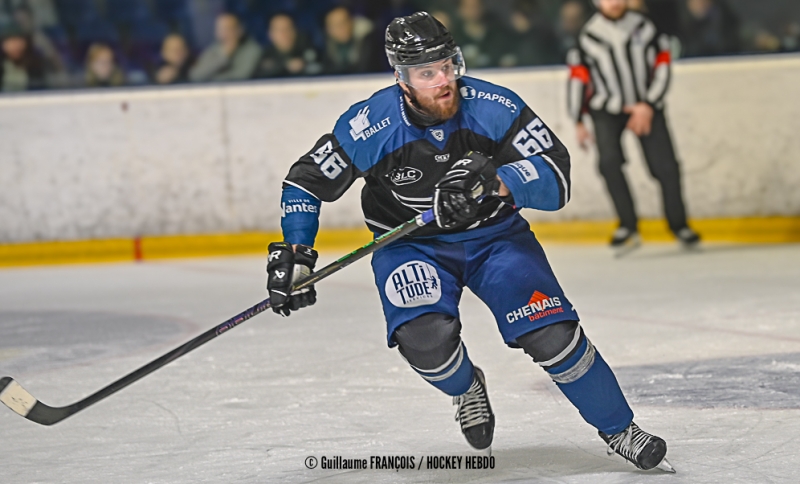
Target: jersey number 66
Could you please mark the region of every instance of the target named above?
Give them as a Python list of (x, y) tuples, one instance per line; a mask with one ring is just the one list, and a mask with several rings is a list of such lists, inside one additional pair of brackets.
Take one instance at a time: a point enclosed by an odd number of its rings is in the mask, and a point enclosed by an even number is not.
[(334, 152), (332, 142), (328, 141), (314, 152), (311, 155), (316, 164), (319, 165), (320, 169), (324, 175), (330, 179), (334, 179), (341, 174), (346, 167), (347, 166), (338, 153)]
[(542, 121), (537, 117), (515, 136), (513, 140), (513, 145), (520, 153), (525, 158), (532, 156), (552, 147), (553, 143), (550, 134)]

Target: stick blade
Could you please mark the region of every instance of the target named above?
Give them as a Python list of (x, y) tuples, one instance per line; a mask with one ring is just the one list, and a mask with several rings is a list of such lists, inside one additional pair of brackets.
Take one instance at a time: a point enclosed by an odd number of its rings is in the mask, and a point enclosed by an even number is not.
[(39, 401), (20, 385), (12, 378), (8, 377), (3, 377), (0, 381), (0, 401), (13, 411), (23, 417), (27, 417), (33, 408)]
[(0, 401), (17, 414), (33, 422), (43, 425), (49, 426), (59, 422), (79, 410), (75, 405), (67, 407), (59, 408), (51, 407), (39, 401), (20, 385), (12, 377), (4, 377), (0, 379)]

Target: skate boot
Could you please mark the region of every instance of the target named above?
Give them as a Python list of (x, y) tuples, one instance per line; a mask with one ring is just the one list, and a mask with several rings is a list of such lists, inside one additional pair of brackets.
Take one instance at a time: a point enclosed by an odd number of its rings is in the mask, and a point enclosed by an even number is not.
[(453, 398), (453, 405), (459, 405), (454, 419), (460, 423), (462, 432), (470, 445), (477, 450), (491, 452), (490, 447), (492, 443), (495, 424), (495, 418), (490, 405), (486, 389), (484, 374), (480, 368), (475, 367), (473, 381), (468, 391), (464, 394)]
[(620, 227), (615, 230), (611, 240), (610, 245), (615, 252), (616, 257), (621, 257), (633, 251), (641, 245), (641, 238), (638, 232), (625, 227)]
[(633, 421), (624, 431), (610, 436), (599, 430), (600, 437), (609, 445), (607, 451), (609, 456), (615, 452), (632, 463), (638, 468), (644, 470), (649, 470), (657, 467), (665, 472), (676, 473), (674, 469), (665, 457), (667, 450), (667, 445), (664, 440), (641, 430)]
[(692, 249), (698, 247), (700, 240), (700, 236), (689, 227), (684, 227), (675, 233), (676, 237), (685, 249)]

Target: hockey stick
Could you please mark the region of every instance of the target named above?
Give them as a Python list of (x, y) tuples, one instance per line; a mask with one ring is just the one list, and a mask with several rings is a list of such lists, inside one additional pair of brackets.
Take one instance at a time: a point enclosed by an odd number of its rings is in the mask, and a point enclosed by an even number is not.
[[(261, 302), (158, 358), (80, 401), (64, 407), (51, 407), (39, 401), (21, 386), (11, 377), (0, 378), (0, 401), (18, 414), (34, 422), (44, 425), (53, 425), (115, 393), (151, 373), (271, 307), (269, 297)], [(433, 210), (431, 209), (404, 223), (298, 282), (291, 290), (295, 291), (310, 286), (364, 257), (374, 252), (379, 248), (408, 234), (434, 220)]]

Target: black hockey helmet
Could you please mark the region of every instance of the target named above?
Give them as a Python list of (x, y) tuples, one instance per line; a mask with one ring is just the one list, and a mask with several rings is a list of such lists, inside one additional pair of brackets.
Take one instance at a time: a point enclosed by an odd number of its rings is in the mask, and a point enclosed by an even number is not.
[(386, 29), (385, 46), (387, 56), (390, 64), (398, 73), (401, 80), (408, 83), (407, 68), (421, 66), (453, 57), (456, 79), (462, 76), (466, 70), (463, 57), (451, 34), (443, 24), (426, 12), (418, 12), (408, 16), (395, 18)]

